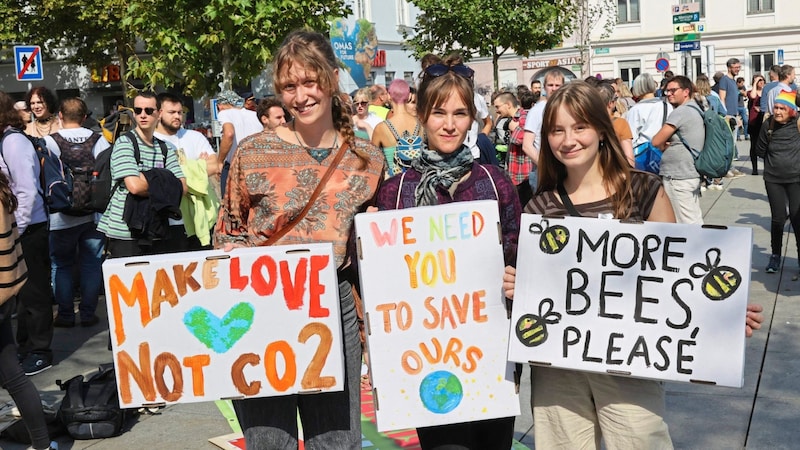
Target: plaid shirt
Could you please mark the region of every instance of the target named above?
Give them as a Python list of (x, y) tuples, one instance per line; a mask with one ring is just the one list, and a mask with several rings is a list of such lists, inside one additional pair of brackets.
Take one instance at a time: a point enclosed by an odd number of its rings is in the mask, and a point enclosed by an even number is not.
[(526, 155), (522, 149), (522, 140), (524, 133), (524, 128), (528, 110), (520, 109), (515, 118), (518, 123), (517, 128), (512, 132), (507, 155), (507, 171), (514, 184), (518, 185), (526, 181), (534, 166), (533, 161)]

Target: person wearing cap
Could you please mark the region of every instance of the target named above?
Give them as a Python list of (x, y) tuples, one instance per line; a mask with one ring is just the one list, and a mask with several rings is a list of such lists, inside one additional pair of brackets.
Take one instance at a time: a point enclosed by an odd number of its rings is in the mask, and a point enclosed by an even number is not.
[(257, 111), (258, 102), (252, 92), (247, 91), (240, 94), (243, 99), (244, 97), (244, 103), (243, 107), (248, 110)]
[(222, 166), (220, 181), (221, 197), (225, 194), (228, 173), (231, 161), (239, 141), (250, 135), (263, 131), (263, 127), (259, 120), (255, 111), (244, 108), (245, 100), (234, 91), (227, 90), (221, 92), (217, 97), (218, 119), (222, 126), (222, 133), (218, 155), (218, 159)]
[(794, 84), (795, 74), (795, 70), (793, 66), (787, 64), (780, 67), (778, 74), (778, 84), (766, 94), (768, 98), (767, 101), (767, 111), (771, 116), (774, 112), (774, 108), (775, 100), (780, 93), (787, 90), (787, 92), (796, 90)]
[(782, 238), (787, 217), (787, 202), (788, 204), (788, 216), (795, 234), (795, 243), (800, 251), (800, 129), (796, 104), (796, 91), (782, 90), (775, 96), (772, 116), (762, 126), (756, 147), (756, 153), (764, 159), (763, 176), (771, 213), (771, 255), (766, 269), (766, 273), (775, 273), (780, 269), (781, 261)]
[(17, 101), (14, 105), (14, 109), (19, 112), (21, 118), (26, 125), (31, 122), (32, 113), (25, 101)]

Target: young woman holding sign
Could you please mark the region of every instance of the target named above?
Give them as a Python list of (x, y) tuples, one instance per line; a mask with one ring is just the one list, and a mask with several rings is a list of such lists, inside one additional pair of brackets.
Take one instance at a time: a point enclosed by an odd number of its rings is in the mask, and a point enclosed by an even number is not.
[[(586, 83), (578, 81), (562, 87), (549, 99), (545, 110), (542, 129), (545, 134), (540, 152), (538, 189), (534, 197), (525, 207), (525, 212), (546, 215), (569, 215), (610, 219), (632, 219), (662, 222), (675, 222), (674, 212), (657, 175), (631, 169), (614, 131), (609, 115), (594, 89)], [(664, 391), (661, 383), (656, 381), (534, 366), (532, 370), (532, 402), (536, 448), (600, 448), (601, 437), (607, 448), (672, 448), (672, 442), (664, 418)], [(760, 305), (750, 305), (748, 309), (746, 334), (750, 335), (763, 319)], [(509, 298), (514, 296), (515, 269), (508, 265), (504, 279), (504, 287)]]
[(274, 78), (275, 90), (294, 119), (289, 126), (263, 132), (241, 141), (231, 164), (228, 186), (216, 230), (216, 246), (225, 248), (321, 242), (332, 242), (339, 281), (339, 291), (345, 359), (344, 391), (302, 395), (291, 395), (233, 401), (249, 449), (298, 448), (297, 411), (303, 424), (305, 449), (348, 449), (361, 448), (359, 377), (362, 353), (346, 249), (353, 218), (373, 197), (384, 173), (384, 158), (382, 153), (367, 141), (355, 138), (349, 108), (340, 98), (338, 64), (329, 40), (319, 33), (301, 30), (288, 35), (274, 58)]
[[(381, 210), (401, 209), (463, 201), (484, 200), (497, 200), (502, 228), (504, 256), (507, 264), (514, 264), (516, 256), (521, 208), (514, 185), (506, 174), (495, 166), (482, 166), (475, 160), (464, 141), (476, 114), (472, 84), (473, 71), (462, 64), (451, 66), (435, 64), (425, 68), (417, 99), (417, 113), (427, 139), (418, 158), (412, 160), (407, 171), (388, 179), (378, 191), (376, 207)], [(422, 449), (444, 448), (484, 450), (491, 449), (506, 450), (511, 447), (515, 418), (508, 417), (474, 422), (417, 428)]]

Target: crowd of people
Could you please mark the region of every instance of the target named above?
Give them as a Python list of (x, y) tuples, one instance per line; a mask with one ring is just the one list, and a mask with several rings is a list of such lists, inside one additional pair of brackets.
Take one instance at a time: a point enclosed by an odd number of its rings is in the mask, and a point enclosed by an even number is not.
[[(76, 215), (48, 211), (39, 181), (40, 167), (31, 137), (39, 138), (58, 156), (81, 146), (95, 158), (113, 144), (85, 125), (89, 112), (81, 98), (58, 99), (47, 88), (33, 87), (22, 105), (0, 91), (0, 123), (4, 130), (0, 155), (0, 267), (15, 267), (0, 288), (0, 380), (21, 409), (35, 448), (55, 448), (48, 437), (35, 389), (27, 377), (51, 368), (53, 327), (97, 326), (96, 308), (102, 289), (102, 259), (189, 251), (317, 242), (333, 242), (338, 277), (346, 381), (343, 392), (235, 400), (234, 407), (249, 449), (298, 447), (297, 411), (302, 425), (306, 449), (353, 449), (361, 446), (359, 395), (364, 350), (359, 336), (358, 275), (351, 257), (352, 222), (357, 213), (477, 200), (497, 200), (506, 270), (498, 285), (513, 300), (521, 212), (702, 224), (699, 197), (704, 189), (715, 189), (723, 180), (702, 180), (684, 143), (703, 148), (702, 116), (695, 111), (710, 108), (730, 120), (732, 135), (751, 140), (752, 174), (757, 174), (757, 158), (764, 157), (764, 178), (772, 213), (772, 254), (767, 273), (779, 268), (783, 227), (787, 216), (800, 234), (800, 134), (792, 66), (772, 67), (769, 77), (755, 76), (750, 90), (737, 78), (740, 62), (732, 58), (713, 86), (705, 75), (694, 80), (666, 73), (661, 86), (646, 72), (633, 79), (632, 90), (621, 80), (566, 80), (561, 71), (548, 71), (542, 79), (493, 94), (494, 119), (473, 84), (474, 73), (458, 54), (423, 56), (418, 85), (402, 80), (360, 89), (351, 96), (339, 90), (339, 65), (328, 38), (306, 30), (290, 33), (277, 52), (273, 64), (275, 98), (256, 100), (225, 90), (216, 97), (223, 134), (216, 152), (204, 135), (185, 128), (183, 98), (170, 93), (138, 92), (131, 105), (136, 127), (116, 138), (111, 155), (112, 192), (105, 212)], [(616, 448), (671, 448), (671, 442), (664, 416), (664, 392), (659, 382), (538, 367), (532, 370), (532, 407), (537, 448)], [(514, 417), (418, 428), (422, 449), (509, 449), (513, 438)], [(659, 174), (635, 170), (635, 150), (647, 142), (663, 152)], [(760, 305), (749, 305), (744, 333), (750, 336), (763, 320)], [(11, 335), (12, 300), (16, 299), (17, 334)], [(308, 191), (302, 202), (292, 194), (299, 189)], [(79, 284), (80, 302), (75, 306), (75, 281)], [(733, 168), (728, 177), (745, 176)]]

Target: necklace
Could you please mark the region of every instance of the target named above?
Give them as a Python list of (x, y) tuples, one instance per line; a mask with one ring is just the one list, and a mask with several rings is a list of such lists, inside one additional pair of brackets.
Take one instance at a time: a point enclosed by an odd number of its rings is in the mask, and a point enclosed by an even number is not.
[(316, 148), (310, 147), (304, 144), (297, 132), (296, 128), (292, 127), (295, 136), (299, 145), (305, 149), (309, 154), (313, 158), (319, 163), (325, 160), (332, 152), (337, 146), (338, 142), (338, 133), (335, 134), (332, 147), (328, 148)]
[(44, 136), (52, 134), (52, 127), (55, 122), (51, 120), (47, 119), (44, 122), (48, 124), (44, 126), (40, 125), (42, 122), (38, 120), (34, 122), (35, 127), (39, 137), (44, 137)]

